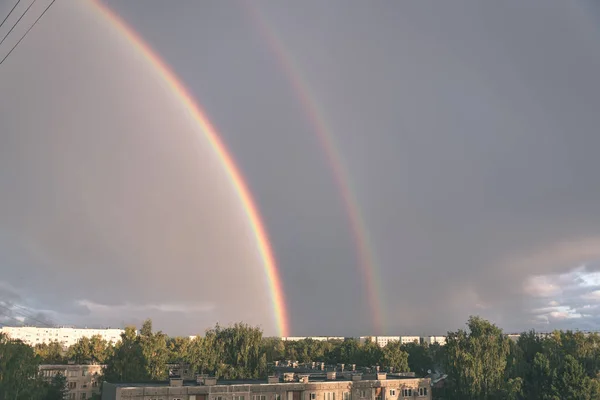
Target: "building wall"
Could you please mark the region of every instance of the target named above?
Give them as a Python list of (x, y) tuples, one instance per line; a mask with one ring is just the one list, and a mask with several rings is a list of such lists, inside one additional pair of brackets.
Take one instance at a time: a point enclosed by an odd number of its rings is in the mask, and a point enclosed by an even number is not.
[(417, 342), (415, 343), (420, 343), (420, 337), (418, 336), (401, 336), (400, 339), (401, 343), (404, 344), (412, 343)]
[(79, 400), (90, 399), (93, 393), (100, 393), (101, 381), (100, 382), (103, 365), (40, 365), (39, 369), (43, 378), (50, 381), (54, 376), (60, 373), (67, 378), (67, 385), (69, 389), (69, 395), (67, 399), (72, 400)]
[(90, 329), (68, 328), (24, 327), (5, 327), (0, 328), (0, 332), (7, 334), (11, 339), (18, 339), (29, 345), (33, 346), (37, 344), (50, 343), (56, 341), (67, 347), (72, 345), (84, 337), (90, 337), (97, 335), (110, 342), (115, 343), (121, 340), (120, 334), (125, 331), (121, 329)]
[(432, 344), (437, 343), (441, 345), (445, 345), (446, 343), (446, 337), (444, 336), (424, 336), (426, 337), (422, 337), (422, 339), (423, 343)]
[(405, 400), (412, 399), (431, 400), (431, 384), (429, 379), (394, 379), (391, 380), (333, 381), (301, 383), (252, 384), (201, 386), (149, 386), (125, 387), (108, 383), (104, 384), (102, 400)]
[(345, 337), (339, 337), (319, 336), (315, 336), (311, 337), (281, 337), (280, 339), (283, 341), (298, 341), (302, 340), (309, 339), (317, 341), (341, 340), (345, 340)]

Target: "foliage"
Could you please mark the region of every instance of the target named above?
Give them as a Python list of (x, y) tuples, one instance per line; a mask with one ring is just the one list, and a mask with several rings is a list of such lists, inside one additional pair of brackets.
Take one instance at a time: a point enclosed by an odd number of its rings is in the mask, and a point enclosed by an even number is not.
[(10, 340), (4, 335), (0, 334), (0, 399), (22, 400), (41, 399), (45, 391), (42, 382), (38, 377), (39, 358), (35, 354), (33, 348), (17, 340)]
[(148, 362), (144, 353), (144, 350), (136, 333), (135, 327), (131, 326), (125, 328), (125, 332), (121, 336), (121, 341), (116, 345), (112, 354), (107, 360), (104, 372), (105, 380), (111, 382), (132, 382), (149, 380), (148, 367)]
[(66, 363), (67, 360), (64, 356), (63, 346), (59, 342), (55, 341), (48, 344), (45, 343), (41, 344), (36, 344), (34, 348), (35, 354), (40, 357), (41, 362), (45, 364), (61, 364)]
[(67, 378), (63, 375), (59, 373), (53, 377), (51, 381), (47, 386), (44, 398), (44, 400), (64, 400), (68, 398)]

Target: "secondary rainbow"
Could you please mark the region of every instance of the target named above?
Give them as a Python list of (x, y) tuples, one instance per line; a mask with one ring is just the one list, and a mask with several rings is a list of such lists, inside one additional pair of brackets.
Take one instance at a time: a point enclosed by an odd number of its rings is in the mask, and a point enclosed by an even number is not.
[(95, 9), (109, 22), (111, 26), (118, 30), (157, 72), (164, 80), (180, 100), (182, 104), (196, 122), (220, 160), (240, 200), (256, 239), (258, 249), (263, 261), (273, 304), (273, 309), (279, 334), (283, 336), (288, 336), (289, 330), (287, 311), (281, 282), (272, 249), (258, 210), (243, 178), (232, 157), (204, 112), (171, 69), (167, 65), (139, 35), (121, 18), (109, 8), (98, 0), (89, 0)]
[(344, 207), (350, 223), (354, 242), (357, 249), (357, 256), (362, 277), (365, 283), (366, 292), (373, 323), (376, 334), (383, 334), (385, 329), (383, 316), (385, 312), (381, 298), (381, 281), (371, 247), (366, 226), (362, 217), (354, 191), (351, 186), (348, 171), (337, 149), (332, 131), (309, 88), (310, 86), (290, 53), (266, 22), (254, 5), (250, 2), (243, 2), (250, 18), (276, 57), (292, 87), (314, 131), (325, 154), (344, 204)]

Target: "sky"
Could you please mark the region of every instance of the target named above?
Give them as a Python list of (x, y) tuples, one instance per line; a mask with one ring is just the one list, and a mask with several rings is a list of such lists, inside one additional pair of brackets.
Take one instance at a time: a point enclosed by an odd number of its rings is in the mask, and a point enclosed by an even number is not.
[[(292, 335), (401, 335), (440, 334), (463, 327), (469, 315), (482, 315), (507, 331), (565, 329), (600, 329), (600, 184), (597, 178), (600, 116), (600, 9), (594, 1), (545, 0), (490, 2), (459, 0), (451, 2), (276, 1), (272, 0), (215, 2), (139, 0), (104, 0), (169, 65), (208, 115), (235, 160), (255, 200), (268, 233), (280, 273)], [(221, 164), (180, 101), (136, 50), (86, 1), (58, 0), (0, 67), (0, 321), (119, 327), (152, 318), (157, 328), (173, 335), (197, 334), (214, 325), (243, 321), (261, 326), (267, 334), (278, 334), (267, 280), (251, 227)], [(49, 3), (39, 2), (0, 47), (3, 57)], [(27, 6), (21, 3), (0, 31), (2, 38)], [(366, 263), (360, 259), (360, 245), (371, 254)], [(0, 16), (5, 16), (13, 5), (2, 3)], [(323, 144), (322, 134), (332, 140), (330, 148)]]

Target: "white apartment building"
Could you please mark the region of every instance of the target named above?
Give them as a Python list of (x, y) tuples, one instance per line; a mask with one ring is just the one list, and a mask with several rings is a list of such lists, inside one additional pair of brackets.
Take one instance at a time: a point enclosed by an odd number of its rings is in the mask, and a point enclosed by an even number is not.
[(446, 337), (444, 336), (425, 336), (421, 338), (423, 343), (426, 343), (430, 345), (436, 343), (440, 345), (445, 345), (446, 343)]
[(319, 336), (315, 336), (313, 337), (281, 337), (282, 342), (283, 341), (299, 341), (308, 339), (316, 341), (322, 341), (339, 340), (343, 340), (346, 338), (344, 337), (339, 337)]
[(401, 340), (401, 336), (364, 336), (359, 338), (359, 343), (363, 344), (367, 342), (373, 342), (377, 344), (381, 347), (385, 347), (388, 343), (393, 342), (397, 342)]
[(420, 337), (418, 336), (402, 336), (401, 335), (400, 340), (402, 344), (414, 343), (416, 342), (417, 344), (420, 343)]
[(10, 338), (20, 340), (29, 345), (34, 346), (37, 344), (50, 343), (56, 341), (62, 344), (63, 346), (68, 347), (76, 343), (84, 337), (90, 338), (96, 335), (100, 336), (105, 340), (109, 342), (115, 343), (121, 340), (121, 334), (125, 331), (121, 329), (104, 329), (72, 328), (61, 327), (57, 328), (39, 327), (5, 327), (0, 328), (0, 332), (5, 334)]

